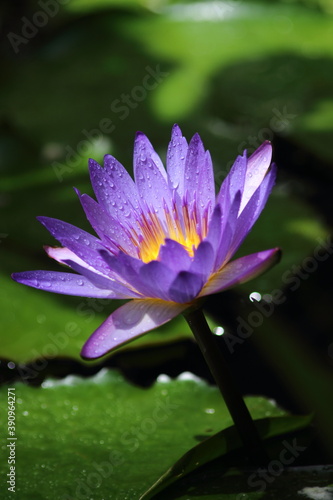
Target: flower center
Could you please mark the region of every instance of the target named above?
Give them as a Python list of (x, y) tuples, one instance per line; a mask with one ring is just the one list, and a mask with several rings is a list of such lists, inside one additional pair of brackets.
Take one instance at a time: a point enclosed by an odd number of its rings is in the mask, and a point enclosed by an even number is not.
[(149, 210), (141, 215), (138, 225), (140, 229), (140, 235), (135, 234), (134, 243), (136, 239), (136, 245), (138, 249), (138, 256), (142, 261), (146, 263), (157, 259), (161, 246), (165, 244), (165, 239), (169, 238), (176, 241), (182, 245), (188, 253), (190, 257), (194, 257), (194, 251), (202, 240), (207, 234), (208, 218), (207, 214), (198, 222), (197, 212), (195, 206), (190, 210), (186, 203), (182, 204), (181, 210), (178, 209), (174, 202), (172, 214), (166, 206), (164, 209), (163, 220), (161, 220), (155, 212)]

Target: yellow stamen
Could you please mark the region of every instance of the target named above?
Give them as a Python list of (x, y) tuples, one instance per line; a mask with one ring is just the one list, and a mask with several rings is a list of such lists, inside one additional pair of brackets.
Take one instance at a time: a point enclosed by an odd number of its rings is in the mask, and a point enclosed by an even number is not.
[(142, 261), (146, 263), (157, 259), (161, 246), (165, 244), (165, 239), (169, 238), (176, 241), (182, 245), (188, 253), (190, 257), (194, 257), (194, 251), (202, 240), (207, 234), (207, 214), (202, 221), (201, 234), (198, 234), (198, 227), (196, 210), (189, 211), (188, 205), (185, 202), (182, 207), (182, 218), (184, 222), (184, 227), (183, 229), (176, 205), (175, 203), (171, 214), (167, 206), (164, 210), (165, 216), (165, 222), (161, 222), (156, 213), (152, 211), (147, 211), (146, 214), (142, 214), (138, 222), (141, 235), (140, 237), (133, 227), (131, 238), (138, 250), (138, 256)]

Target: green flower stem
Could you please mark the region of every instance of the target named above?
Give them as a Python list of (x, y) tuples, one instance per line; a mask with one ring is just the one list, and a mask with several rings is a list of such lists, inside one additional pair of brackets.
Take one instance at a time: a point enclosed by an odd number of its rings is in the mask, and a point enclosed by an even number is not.
[(190, 310), (183, 314), (191, 329), (214, 378), (216, 383), (219, 388), (243, 443), (245, 447), (247, 454), (253, 465), (267, 465), (269, 460), (254, 423), (239, 390), (234, 381), (232, 374), (225, 358), (217, 343), (215, 338), (210, 329), (201, 308)]

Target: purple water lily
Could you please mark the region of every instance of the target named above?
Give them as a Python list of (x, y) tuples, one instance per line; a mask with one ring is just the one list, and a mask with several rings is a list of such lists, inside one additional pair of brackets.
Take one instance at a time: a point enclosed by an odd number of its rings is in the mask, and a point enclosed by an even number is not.
[(212, 162), (209, 152), (205, 150), (199, 135), (195, 134), (188, 145), (179, 127), (174, 125), (167, 153), (167, 171), (146, 136), (140, 132), (136, 135), (134, 150), (134, 181), (122, 165), (111, 155), (105, 155), (104, 169), (94, 159), (89, 162), (91, 180), (97, 201), (86, 194), (77, 193), (87, 217), (98, 237), (65, 222), (47, 217), (37, 218), (64, 247), (45, 247), (48, 255), (76, 272), (30, 271), (13, 274), (14, 280), (29, 286), (56, 293), (96, 298), (131, 299), (107, 318), (83, 346), (82, 355), (87, 358), (98, 358), (113, 349), (169, 321), (204, 297), (245, 282), (265, 271), (278, 260), (279, 252), (277, 248), (263, 251), (230, 261), (262, 211), (275, 181), (276, 169), (271, 163), (271, 144), (265, 141), (248, 159), (246, 153), (238, 157), (216, 197)]

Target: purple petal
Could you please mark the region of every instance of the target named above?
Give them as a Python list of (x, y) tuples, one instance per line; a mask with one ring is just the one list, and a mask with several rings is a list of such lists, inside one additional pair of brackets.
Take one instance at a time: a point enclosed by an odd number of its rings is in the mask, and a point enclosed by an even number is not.
[(208, 283), (204, 287), (199, 296), (202, 296), (210, 295), (232, 287), (238, 284), (244, 283), (261, 274), (278, 262), (281, 254), (280, 249), (277, 248), (264, 251), (242, 257), (226, 264), (219, 272), (212, 276)]
[(246, 150), (242, 156), (238, 156), (225, 180), (223, 182), (217, 197), (217, 202), (221, 204), (222, 209), (222, 213), (225, 213), (230, 205), (235, 196), (238, 191), (243, 191), (248, 161), (247, 159)]
[(169, 296), (168, 291), (176, 275), (172, 270), (161, 262), (157, 261), (152, 261), (140, 267), (139, 275), (147, 295), (154, 298), (159, 298), (163, 300), (169, 300)]
[(59, 220), (46, 217), (36, 217), (62, 245), (73, 252), (82, 260), (86, 263), (86, 267), (90, 266), (90, 268), (108, 276), (110, 273), (108, 268), (103, 260), (100, 256), (100, 250), (105, 249), (100, 240), (86, 232), (70, 224)]
[(191, 264), (191, 259), (188, 253), (185, 249), (181, 244), (174, 240), (169, 239), (165, 239), (165, 244), (161, 246), (159, 251), (158, 260), (163, 263), (171, 269), (177, 272), (184, 270), (188, 270)]
[(137, 133), (134, 149), (134, 175), (140, 198), (141, 198), (141, 206), (145, 212), (147, 206), (149, 210), (153, 210), (162, 221), (165, 217), (164, 209), (166, 205), (171, 213), (172, 209), (172, 195), (168, 185), (166, 173), (162, 165), (158, 161), (152, 151), (152, 147), (145, 135), (141, 133)]
[(185, 305), (172, 303), (154, 299), (146, 299), (144, 300), (134, 300), (129, 302), (114, 312), (92, 335), (85, 344), (82, 350), (81, 354), (84, 358), (93, 359), (100, 357), (112, 350), (124, 344), (171, 320), (185, 310), (189, 306)]
[(226, 207), (226, 210), (222, 217), (222, 232), (219, 249), (216, 253), (215, 269), (220, 268), (225, 260), (230, 259), (233, 253), (231, 248), (231, 244), (234, 238), (235, 229), (236, 229), (238, 221), (238, 214), (241, 201), (241, 193), (242, 192), (238, 191), (235, 196), (230, 206)]
[(139, 260), (122, 253), (120, 253), (115, 257), (109, 255), (101, 251), (103, 257), (112, 270), (118, 274), (123, 280), (134, 288), (137, 292), (146, 297), (155, 298), (160, 298), (163, 300), (169, 300), (168, 290), (172, 282), (176, 275), (173, 271), (162, 263), (157, 261), (152, 261), (146, 264)]
[(248, 160), (246, 175), (240, 211), (242, 211), (254, 193), (260, 185), (264, 178), (270, 165), (272, 156), (272, 147), (270, 142), (266, 141), (252, 154)]
[(55, 293), (78, 296), (96, 298), (109, 298), (111, 299), (124, 298), (119, 296), (111, 290), (98, 288), (92, 284), (90, 280), (83, 276), (71, 273), (48, 271), (25, 271), (27, 272), (13, 273), (12, 278), (17, 282), (39, 289)]
[(191, 302), (199, 293), (202, 288), (204, 282), (203, 281), (202, 276), (186, 271), (181, 271), (175, 279), (172, 284), (169, 290), (169, 296), (171, 300), (177, 303), (184, 303)]
[(69, 266), (75, 271), (84, 276), (94, 285), (99, 288), (109, 290), (115, 293), (118, 299), (123, 299), (140, 298), (140, 295), (134, 291), (129, 287), (118, 281), (106, 277), (89, 270), (86, 268), (70, 260), (66, 260), (65, 263)]
[(215, 188), (214, 173), (212, 161), (209, 151), (206, 150), (203, 163), (200, 170), (200, 171), (197, 202), (202, 216), (204, 210), (206, 206), (214, 207), (215, 203)]
[(211, 244), (206, 240), (200, 243), (195, 252), (194, 256), (193, 261), (189, 270), (192, 273), (196, 274), (201, 275), (203, 282), (205, 282), (211, 273), (213, 269), (215, 257), (215, 253)]
[(135, 223), (136, 216), (135, 213), (139, 208), (138, 196), (137, 189), (133, 180), (123, 166), (114, 158), (110, 155), (105, 155), (105, 168), (103, 168), (94, 160), (89, 161), (90, 176), (92, 185), (98, 201), (115, 220), (118, 220), (126, 227), (131, 224)]
[(73, 225), (57, 219), (42, 216), (38, 216), (37, 220), (42, 223), (55, 239), (57, 239), (61, 244), (63, 239), (76, 241), (80, 242), (84, 245), (89, 246), (95, 249), (100, 248), (101, 244), (100, 240), (94, 236), (87, 232)]
[(209, 241), (212, 246), (214, 252), (216, 252), (220, 243), (222, 226), (222, 216), (221, 207), (218, 203), (215, 207), (209, 223), (208, 232), (207, 236), (204, 241)]
[(134, 172), (136, 171), (139, 164), (145, 163), (149, 160), (151, 160), (163, 178), (167, 181), (167, 174), (163, 164), (159, 156), (154, 149), (151, 143), (145, 134), (141, 132), (137, 132), (135, 139), (134, 146)]
[[(51, 258), (62, 264), (66, 265), (66, 261), (69, 260), (73, 261), (84, 267), (89, 268), (89, 267), (86, 263), (70, 250), (68, 248), (64, 247), (56, 247), (44, 246), (44, 249), (50, 258)], [(93, 270), (92, 267), (91, 270)]]
[(252, 228), (264, 207), (275, 182), (276, 174), (276, 168), (274, 164), (263, 181), (251, 198), (239, 216), (237, 222), (234, 233), (234, 237), (230, 249), (230, 258), (232, 254), (234, 254)]
[(139, 276), (140, 268), (145, 264), (140, 260), (132, 257), (120, 251), (117, 256), (113, 256), (104, 249), (100, 251), (100, 257), (104, 260), (105, 264), (115, 275), (119, 277), (121, 281), (128, 284), (136, 290), (143, 295), (147, 295), (148, 291), (144, 289), (142, 282)]
[(77, 191), (81, 203), (86, 214), (88, 220), (102, 241), (110, 246), (110, 249), (118, 252), (120, 249), (133, 256), (137, 255), (136, 247), (134, 245), (128, 233), (127, 228), (123, 226), (120, 222), (116, 220), (108, 213), (93, 199), (89, 196), (85, 194), (82, 195)]
[(201, 172), (203, 168), (208, 175), (208, 184), (210, 184), (211, 173), (209, 173), (209, 164), (205, 155), (205, 150), (199, 134), (195, 134), (190, 141), (186, 158), (185, 167), (185, 180), (184, 189), (188, 204), (190, 205), (195, 199), (200, 207), (203, 201), (200, 197), (199, 194), (201, 190), (200, 182), (202, 182), (202, 177)]
[(258, 218), (266, 204), (268, 198), (271, 192), (276, 180), (277, 169), (275, 164), (272, 164), (270, 170), (269, 170), (260, 186), (260, 193), (256, 211), (254, 216), (254, 220), (253, 224)]
[(167, 168), (169, 180), (169, 185), (170, 189), (175, 189), (182, 200), (184, 194), (184, 183), (185, 161), (187, 153), (188, 147), (186, 139), (182, 135), (182, 133), (178, 125), (173, 125), (171, 140), (168, 147), (167, 156)]

